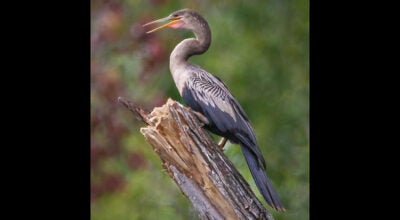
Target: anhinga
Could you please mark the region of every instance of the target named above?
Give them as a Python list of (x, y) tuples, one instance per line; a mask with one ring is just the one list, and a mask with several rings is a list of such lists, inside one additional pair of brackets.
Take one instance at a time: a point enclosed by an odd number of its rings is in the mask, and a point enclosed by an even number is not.
[(220, 79), (204, 70), (198, 66), (187, 61), (190, 56), (204, 53), (209, 48), (211, 41), (211, 32), (207, 22), (201, 15), (190, 9), (183, 9), (172, 13), (168, 17), (151, 22), (144, 25), (145, 26), (155, 23), (169, 21), (168, 23), (147, 32), (147, 34), (166, 27), (187, 29), (193, 31), (196, 38), (184, 39), (175, 47), (170, 56), (170, 69), (175, 83), (181, 95), (186, 103), (194, 110), (203, 114), (208, 119), (209, 123), (205, 127), (212, 132), (223, 137), (222, 146), (223, 147), (227, 139), (234, 143), (239, 143), (249, 168), (257, 186), (267, 203), (276, 210), (283, 211), (285, 210), (268, 177), (265, 172), (266, 167), (265, 160), (257, 144), (256, 137), (253, 129), (246, 114), (238, 102), (229, 91), (227, 87)]

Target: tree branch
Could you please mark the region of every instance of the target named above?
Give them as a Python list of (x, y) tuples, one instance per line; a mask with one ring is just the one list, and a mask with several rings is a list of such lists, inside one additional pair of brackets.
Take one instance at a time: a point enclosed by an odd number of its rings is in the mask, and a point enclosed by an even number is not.
[(145, 122), (147, 126), (140, 129), (147, 142), (151, 144), (154, 150), (159, 156), (162, 161), (164, 167), (169, 175), (173, 179), (184, 194), (191, 202), (201, 218), (202, 219), (264, 219), (273, 220), (272, 216), (265, 208), (252, 191), (247, 183), (234, 166), (224, 154), (222, 150), (213, 140), (206, 130), (202, 128), (207, 119), (203, 116), (180, 104), (170, 99), (161, 107), (154, 108), (152, 112), (148, 114), (139, 107), (120, 97), (118, 100), (122, 103), (138, 117), (138, 119)]

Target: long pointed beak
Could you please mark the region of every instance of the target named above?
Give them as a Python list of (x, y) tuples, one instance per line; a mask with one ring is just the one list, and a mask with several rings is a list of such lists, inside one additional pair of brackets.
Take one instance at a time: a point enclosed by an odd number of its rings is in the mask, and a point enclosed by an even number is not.
[(156, 23), (161, 23), (167, 21), (171, 21), (168, 23), (163, 25), (146, 32), (148, 34), (164, 28), (169, 27), (173, 27), (174, 25), (175, 24), (179, 22), (181, 18), (180, 16), (176, 17), (173, 17), (169, 16), (167, 17), (153, 21), (150, 22), (143, 25), (142, 27), (143, 27)]

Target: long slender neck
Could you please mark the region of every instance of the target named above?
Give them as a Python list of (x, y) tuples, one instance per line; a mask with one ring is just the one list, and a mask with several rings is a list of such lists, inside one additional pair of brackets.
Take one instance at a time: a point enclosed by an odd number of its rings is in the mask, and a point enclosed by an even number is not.
[(211, 43), (211, 32), (207, 23), (204, 18), (200, 17), (196, 17), (197, 21), (193, 26), (192, 31), (194, 32), (195, 38), (186, 39), (182, 41), (175, 47), (170, 56), (170, 69), (173, 74), (177, 71), (179, 67), (185, 66), (188, 62), (187, 63), (188, 58), (194, 55), (198, 55), (203, 53), (208, 50)]

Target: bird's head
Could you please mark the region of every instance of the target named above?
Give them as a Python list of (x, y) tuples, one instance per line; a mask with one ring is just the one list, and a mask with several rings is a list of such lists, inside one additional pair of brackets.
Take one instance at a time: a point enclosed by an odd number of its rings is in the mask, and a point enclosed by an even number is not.
[(160, 19), (144, 24), (143, 27), (146, 26), (156, 23), (160, 23), (169, 21), (169, 22), (165, 24), (151, 30), (145, 33), (151, 33), (156, 31), (167, 27), (176, 29), (180, 28), (192, 30), (199, 24), (199, 21), (204, 20), (198, 13), (190, 9), (182, 9), (172, 13), (168, 16), (164, 18)]

